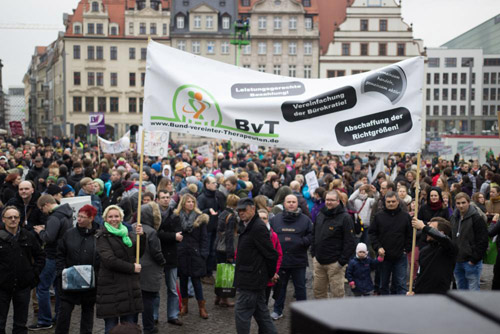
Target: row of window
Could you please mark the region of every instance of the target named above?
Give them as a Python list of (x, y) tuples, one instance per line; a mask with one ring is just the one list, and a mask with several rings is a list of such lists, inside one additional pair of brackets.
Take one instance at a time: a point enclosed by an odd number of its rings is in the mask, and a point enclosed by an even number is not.
[[(303, 78), (311, 78), (312, 76), (312, 65), (304, 65), (303, 68)], [(295, 65), (288, 65), (288, 77), (297, 77), (297, 66)], [(282, 71), (282, 66), (280, 65), (273, 65), (271, 74), (272, 73), (276, 75), (286, 75), (284, 74), (287, 73)], [(257, 66), (257, 70), (260, 72), (267, 72), (267, 66), (264, 64), (262, 64)], [(247, 64), (243, 64), (243, 68), (247, 68), (250, 69), (252, 65)]]
[[(441, 116), (448, 116), (448, 111), (450, 111), (450, 116), (457, 116), (457, 108), (460, 116), (465, 116), (467, 110), (465, 105), (455, 106), (457, 105), (447, 106), (448, 105), (440, 106), (436, 105), (432, 106), (428, 105), (426, 107), (426, 116), (439, 116), (441, 110)], [(482, 116), (496, 116), (498, 111), (500, 113), (500, 105), (482, 105)], [(471, 107), (471, 113), (473, 116), (475, 111), (475, 107), (473, 104)]]
[[(104, 86), (104, 72), (87, 72), (87, 86)], [(110, 72), (110, 86), (114, 87), (118, 86), (118, 73), (114, 72)], [(80, 86), (82, 81), (81, 72), (73, 72), (73, 84), (76, 86)], [(129, 72), (129, 87), (136, 87), (136, 72)], [(141, 74), (141, 86), (144, 87), (145, 79), (145, 74), (143, 71)]]
[[(281, 55), (283, 52), (283, 42), (274, 42), (272, 46), (274, 55)], [(201, 41), (191, 41), (191, 52), (195, 54), (201, 54)], [(288, 42), (288, 55), (297, 55), (297, 50), (298, 46), (297, 42)], [(206, 41), (206, 54), (215, 54), (215, 41)], [(267, 55), (267, 42), (259, 42), (257, 45), (259, 55)], [(313, 50), (313, 46), (312, 42), (304, 42), (303, 46), (304, 50), (304, 55), (312, 55)], [(221, 43), (221, 54), (228, 54), (230, 43), (226, 41)], [(186, 51), (186, 40), (178, 40), (177, 43), (177, 47), (179, 50)], [(251, 55), (251, 45), (247, 45), (242, 48), (243, 55)]]
[[(107, 112), (105, 111), (113, 112), (119, 112), (119, 97), (109, 97), (109, 110), (107, 103), (108, 97), (97, 97), (97, 105), (95, 105), (96, 99), (95, 97), (89, 97), (73, 96), (73, 112), (83, 112), (83, 101), (85, 104), (85, 112)], [(131, 113), (143, 112), (143, 98), (130, 97), (132, 98), (128, 98), (128, 111)]]
[[(341, 77), (346, 75), (346, 71), (344, 70), (327, 70), (326, 77), (329, 78), (337, 77)], [(351, 75), (353, 75), (363, 73), (368, 71), (370, 70), (351, 70)]]
[[(350, 56), (355, 54), (351, 54), (351, 43), (342, 43), (341, 48), (341, 52), (342, 56)], [(396, 56), (406, 56), (406, 43), (397, 43), (396, 52)], [(364, 56), (369, 56), (369, 43), (360, 43), (359, 55)], [(378, 43), (378, 56), (387, 56), (387, 43)]]
[[(452, 68), (457, 66), (457, 57), (444, 57), (444, 67)], [(489, 58), (483, 60), (483, 66), (500, 66), (500, 58)], [(428, 57), (428, 67), (435, 68), (440, 67), (441, 59), (438, 57)], [(461, 57), (461, 67), (465, 67), (474, 66), (474, 59), (471, 57)]]
[[(186, 25), (185, 24), (186, 17), (183, 14), (179, 14), (176, 18), (176, 29), (184, 29)], [(202, 29), (202, 15), (193, 15), (193, 29)], [(214, 27), (214, 15), (205, 15), (205, 29), (213, 29)], [(231, 28), (231, 18), (228, 16), (222, 16), (222, 29), (227, 30)]]
[[(460, 93), (460, 100), (463, 101), (467, 100), (467, 89), (463, 88), (459, 90), (455, 88), (452, 89), (444, 88), (440, 90), (439, 88), (433, 89), (431, 96), (431, 89), (427, 88), (426, 91), (426, 100), (430, 102), (432, 96), (434, 101), (439, 101), (440, 99), (446, 101), (449, 99), (453, 101), (457, 101), (457, 93)], [(475, 99), (475, 90), (473, 87), (471, 90), (471, 100), (474, 101)]]
[[(87, 60), (104, 60), (104, 46), (87, 46)], [(115, 46), (110, 46), (110, 55), (109, 60), (118, 60), (118, 48)], [(81, 49), (80, 45), (73, 45), (73, 59), (81, 59)], [(147, 54), (147, 48), (140, 48), (140, 60), (146, 60)], [(129, 59), (131, 60), (136, 59), (136, 48), (129, 48)]]
[[(251, 5), (251, 1), (249, 0), (240, 0), (241, 2), (241, 6), (243, 6), (247, 7)], [(311, 0), (302, 0), (302, 3), (304, 7), (311, 7)], [(279, 5), (281, 2), (282, 1), (276, 0), (275, 0), (275, 4)], [(184, 0), (184, 2), (188, 2), (189, 5), (189, 1), (188, 0)]]
[[(274, 30), (281, 30), (283, 26), (283, 18), (280, 16), (273, 16), (272, 22)], [(268, 16), (258, 16), (258, 30), (266, 30), (268, 23)], [(288, 30), (297, 30), (298, 16), (292, 16), (288, 18)], [(313, 21), (312, 17), (306, 16), (304, 22), (304, 26), (306, 30), (312, 30), (313, 26)]]
[[(450, 78), (450, 74), (448, 73), (442, 73), (441, 77), (441, 73), (437, 73), (431, 74), (432, 73), (427, 73), (426, 78), (426, 82), (429, 86), (432, 82), (432, 76), (433, 78), (433, 83), (436, 84), (450, 84), (448, 83), (454, 84), (458, 84), (458, 73), (451, 73), (451, 81)], [(467, 79), (468, 73), (460, 73), (460, 84), (467, 84)], [(472, 72), (472, 80), (471, 84), (475, 84), (476, 82), (476, 74)], [(442, 77), (442, 81), (441, 83), (441, 79)]]
[(500, 84), (500, 73), (499, 71), (498, 76), (496, 72), (485, 72), (483, 75), (483, 84), (497, 84), (497, 76), (498, 78), (498, 84)]
[[(143, 22), (139, 23), (139, 35), (146, 35), (148, 34), (147, 23)], [(158, 33), (157, 28), (157, 24), (155, 23), (150, 23), (149, 26), (149, 35), (157, 35)], [(134, 22), (130, 22), (129, 25), (129, 34), (131, 35), (135, 35), (135, 29)], [(167, 24), (163, 24), (162, 27), (162, 35), (165, 36), (168, 34), (168, 29)]]
[[(380, 19), (378, 23), (378, 31), (388, 31), (388, 20), (386, 19)], [(370, 29), (369, 24), (369, 20), (367, 19), (361, 19), (360, 22), (360, 31), (369, 31)]]

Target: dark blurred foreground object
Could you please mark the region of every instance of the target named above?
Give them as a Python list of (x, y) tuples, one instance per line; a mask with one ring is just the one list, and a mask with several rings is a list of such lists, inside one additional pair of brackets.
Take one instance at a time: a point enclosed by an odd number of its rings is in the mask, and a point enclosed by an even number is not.
[(396, 333), (401, 334), (412, 333), (469, 334), (473, 333), (490, 334), (500, 334), (500, 315), (497, 311), (500, 304), (500, 292), (482, 291), (477, 292), (456, 290), (446, 295), (393, 296), (383, 297), (353, 298), (343, 299), (299, 302), (292, 304), (292, 323), (291, 334), (354, 333)]

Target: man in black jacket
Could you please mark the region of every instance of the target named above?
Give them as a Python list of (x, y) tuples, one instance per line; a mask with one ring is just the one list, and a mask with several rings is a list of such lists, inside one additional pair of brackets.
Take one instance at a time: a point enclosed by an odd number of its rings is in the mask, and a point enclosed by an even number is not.
[(452, 230), (452, 239), (458, 248), (457, 262), (455, 267), (454, 274), (458, 289), (465, 290), (480, 290), (480, 277), (482, 269), (482, 260), (486, 252), (488, 245), (488, 232), (486, 222), (479, 214), (477, 209), (472, 205), (470, 205), (470, 197), (465, 193), (458, 193), (455, 198), (456, 208), (451, 218)]
[(355, 249), (355, 241), (353, 233), (353, 224), (351, 216), (347, 213), (336, 191), (332, 191), (326, 194), (325, 206), (320, 212), (317, 217), (313, 228), (311, 252), (314, 264), (314, 282), (313, 289), (315, 299), (328, 298), (328, 287), (330, 287), (330, 292), (334, 298), (343, 298), (345, 294), (344, 285), (344, 281), (346, 266)]
[(167, 317), (169, 323), (179, 326), (183, 324), (178, 318), (179, 312), (179, 299), (176, 286), (177, 276), (177, 243), (181, 242), (183, 238), (179, 218), (173, 214), (173, 210), (169, 206), (171, 197), (167, 190), (159, 190), (157, 196), (157, 202), (159, 206), (162, 217), (162, 223), (157, 233), (159, 240), (160, 238), (162, 252), (166, 262), (164, 268), (166, 287), (167, 285)]
[(26, 180), (30, 180), (34, 182), (36, 190), (40, 192), (44, 192), (46, 188), (46, 183), (45, 183), (48, 176), (49, 176), (48, 169), (44, 168), (43, 165), (43, 159), (40, 157), (36, 157), (34, 160), (34, 166), (30, 170), (26, 176)]
[(13, 333), (27, 333), (26, 324), (27, 323), (31, 289), (37, 285), (38, 277), (45, 263), (45, 258), (44, 253), (34, 235), (20, 226), (20, 212), (15, 206), (7, 206), (2, 213), (2, 220), (4, 224), (4, 228), (0, 230), (0, 332), (4, 334), (11, 301), (13, 302), (14, 311), (13, 320)]
[[(44, 214), (49, 215), (45, 226), (34, 226), (34, 230), (45, 244), (46, 262), (40, 277), (40, 282), (37, 287), (37, 295), (39, 307), (38, 320), (37, 324), (30, 326), (30, 330), (37, 330), (51, 328), (53, 320), (52, 316), (49, 290), (56, 278), (56, 262), (57, 246), (59, 241), (67, 230), (73, 227), (72, 222), (73, 211), (68, 204), (58, 206), (54, 198), (50, 195), (46, 194), (41, 196), (37, 201), (37, 205)], [(59, 309), (59, 288), (55, 285), (56, 299), (55, 315), (56, 317)]]
[(250, 333), (251, 320), (253, 316), (258, 324), (260, 333), (264, 333), (273, 334), (277, 333), (276, 329), (270, 317), (266, 303), (265, 292), (268, 282), (274, 275), (276, 268), (278, 256), (277, 252), (273, 247), (268, 230), (265, 224), (256, 213), (255, 203), (249, 198), (243, 198), (238, 203), (237, 208), (239, 216), (243, 224), (244, 228), (239, 237), (236, 262), (235, 277), (234, 282), (238, 292), (235, 308), (235, 314), (236, 330), (238, 334), (246, 334)]
[(456, 246), (451, 239), (451, 224), (445, 219), (441, 217), (432, 217), (428, 225), (414, 217), (412, 221), (412, 226), (423, 232), (422, 236), (426, 238), (426, 245), (420, 250), (419, 261), (420, 266), (418, 275), (415, 284), (415, 294), (445, 294), (450, 288), (453, 277), (457, 252)]
[(33, 227), (36, 225), (45, 225), (46, 218), (44, 216), (41, 211), (37, 206), (37, 201), (40, 196), (39, 192), (35, 191), (34, 184), (30, 181), (24, 181), (19, 184), (18, 193), (15, 197), (10, 199), (6, 205), (11, 206), (12, 205), (17, 207), (21, 214), (20, 217), (20, 222), (21, 226), (25, 228), (29, 231), (33, 231)]
[(274, 320), (277, 320), (283, 316), (283, 311), (285, 302), (287, 286), (289, 279), (292, 278), (295, 290), (296, 300), (300, 301), (307, 299), (306, 290), (306, 268), (308, 265), (308, 260), (307, 251), (311, 243), (312, 237), (312, 223), (310, 219), (302, 213), (298, 206), (298, 200), (295, 195), (291, 194), (285, 197), (284, 204), (284, 210), (276, 215), (270, 220), (270, 224), (273, 230), (277, 233), (283, 252), (283, 256), (281, 266), (278, 274), (282, 284), (278, 298), (275, 303), (273, 312), (270, 317)]
[(201, 211), (210, 217), (207, 229), (209, 241), (209, 255), (206, 261), (207, 270), (206, 277), (202, 278), (202, 283), (214, 285), (215, 281), (212, 275), (216, 267), (215, 242), (217, 234), (216, 232), (219, 213), (223, 211), (225, 207), (225, 195), (217, 189), (218, 185), (216, 179), (208, 175), (203, 182), (203, 191), (197, 199), (198, 207)]
[(385, 197), (385, 208), (376, 214), (373, 221), (370, 226), (369, 233), (370, 240), (373, 248), (380, 256), (385, 256), (384, 260), (380, 265), (380, 294), (385, 295), (389, 294), (389, 285), (392, 275), (392, 283), (395, 287), (391, 289), (396, 294), (406, 294), (407, 289), (406, 284), (407, 258), (406, 253), (411, 251), (411, 241), (412, 237), (411, 216), (402, 210), (397, 196), (395, 192), (389, 191)]

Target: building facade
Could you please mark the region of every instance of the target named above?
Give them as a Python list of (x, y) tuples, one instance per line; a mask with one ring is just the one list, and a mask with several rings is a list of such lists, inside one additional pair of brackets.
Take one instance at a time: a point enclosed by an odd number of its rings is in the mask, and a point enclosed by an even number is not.
[(142, 124), (142, 110), (148, 37), (165, 44), (169, 44), (169, 32), (170, 16), (168, 1), (152, 0), (81, 0), (73, 15), (65, 16), (66, 31), (64, 35), (65, 63), (66, 129), (68, 133), (78, 136), (86, 137), (88, 133), (89, 114), (96, 112), (104, 113), (106, 125), (106, 138), (115, 139), (123, 135), (133, 125)]
[[(426, 136), (430, 138), (435, 138), (445, 134), (462, 134), (483, 135), (498, 134), (498, 114), (500, 110), (500, 46), (498, 42), (500, 38), (500, 14), (481, 24), (446, 43), (440, 48), (427, 48), (428, 61), (426, 69), (425, 92)], [(469, 120), (471, 124), (469, 129)]]
[(393, 0), (355, 0), (346, 9), (345, 21), (335, 28), (333, 41), (329, 44), (328, 51), (320, 57), (320, 77), (325, 78), (350, 75), (372, 70), (386, 66), (403, 60), (407, 58), (424, 55), (423, 41), (419, 39), (414, 39), (412, 27), (403, 21), (401, 14), (401, 4)]
[(319, 56), (319, 32), (318, 9), (316, 0), (284, 0), (280, 1), (271, 0), (259, 1), (239, 1), (240, 15), (243, 19), (248, 19), (250, 23), (251, 44), (242, 49), (241, 63), (243, 67), (268, 73), (290, 77), (311, 78), (318, 78), (319, 70), (318, 62)]

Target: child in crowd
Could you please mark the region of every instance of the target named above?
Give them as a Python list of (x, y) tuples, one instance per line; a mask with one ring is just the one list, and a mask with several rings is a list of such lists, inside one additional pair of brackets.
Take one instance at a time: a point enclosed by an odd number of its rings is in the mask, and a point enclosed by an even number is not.
[(356, 257), (350, 260), (346, 272), (346, 277), (353, 292), (356, 297), (364, 296), (368, 296), (372, 294), (374, 289), (374, 285), (371, 276), (371, 271), (375, 269), (379, 262), (383, 262), (384, 258), (380, 256), (376, 259), (373, 259), (368, 256), (368, 252), (366, 244), (362, 243), (358, 243), (356, 250)]

